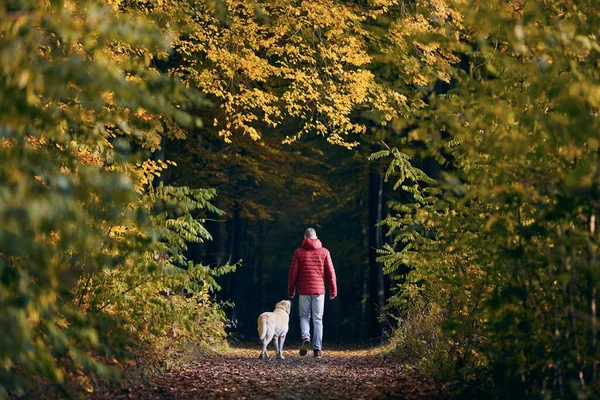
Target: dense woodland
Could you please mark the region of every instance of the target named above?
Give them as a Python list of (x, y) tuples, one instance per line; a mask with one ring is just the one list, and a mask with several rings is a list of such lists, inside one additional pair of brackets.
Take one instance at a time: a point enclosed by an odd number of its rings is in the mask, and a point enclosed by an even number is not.
[[(286, 296), (287, 270), (305, 228), (312, 225), (332, 255), (338, 278), (339, 297), (325, 304), (325, 341), (381, 345), (388, 356), (419, 368), (444, 387), (449, 398), (592, 398), (600, 392), (599, 298), (600, 157), (600, 6), (595, 1), (507, 0), (370, 0), (262, 1), (220, 0), (0, 0), (0, 328), (0, 397), (28, 397), (39, 384), (92, 393), (98, 378), (115, 379), (137, 360), (166, 359), (183, 348), (224, 348), (226, 342), (256, 341), (256, 317)], [(292, 311), (290, 342), (298, 341), (297, 300)]]

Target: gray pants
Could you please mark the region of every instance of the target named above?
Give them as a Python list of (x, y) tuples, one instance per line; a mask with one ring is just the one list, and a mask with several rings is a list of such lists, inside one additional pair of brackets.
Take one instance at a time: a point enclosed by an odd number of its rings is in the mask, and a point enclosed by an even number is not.
[(314, 350), (321, 350), (322, 345), (323, 327), (322, 319), (323, 321), (325, 295), (299, 295), (299, 303), (300, 325), (302, 339), (310, 341), (310, 319), (312, 314), (313, 324), (313, 346)]

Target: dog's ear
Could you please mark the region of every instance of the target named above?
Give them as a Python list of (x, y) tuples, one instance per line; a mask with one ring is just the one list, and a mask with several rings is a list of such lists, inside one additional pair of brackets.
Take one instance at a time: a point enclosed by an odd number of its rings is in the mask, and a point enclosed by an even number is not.
[(291, 314), (291, 301), (287, 300), (286, 301), (286, 306), (288, 315)]

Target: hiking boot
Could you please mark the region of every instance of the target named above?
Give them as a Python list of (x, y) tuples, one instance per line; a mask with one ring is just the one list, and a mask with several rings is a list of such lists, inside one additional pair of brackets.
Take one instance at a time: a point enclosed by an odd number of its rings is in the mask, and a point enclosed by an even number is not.
[(314, 350), (313, 353), (314, 353), (313, 356), (315, 358), (320, 358), (318, 359), (322, 358), (322, 354), (321, 350)]
[(310, 342), (308, 339), (304, 339), (299, 351), (300, 356), (305, 356), (307, 353), (309, 345), (310, 347)]

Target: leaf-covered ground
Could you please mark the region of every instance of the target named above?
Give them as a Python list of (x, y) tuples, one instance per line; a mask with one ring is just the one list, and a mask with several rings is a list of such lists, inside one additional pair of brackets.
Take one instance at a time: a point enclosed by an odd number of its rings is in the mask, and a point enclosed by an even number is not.
[(384, 398), (407, 399), (423, 399), (439, 397), (434, 384), (410, 368), (384, 358), (369, 350), (345, 350), (341, 348), (325, 351), (322, 359), (314, 359), (311, 352), (305, 357), (299, 357), (297, 346), (284, 351), (285, 360), (274, 359), (274, 350), (269, 351), (272, 358), (265, 360), (258, 360), (259, 348), (234, 348), (223, 354), (202, 356), (172, 368), (147, 382), (130, 387), (123, 387), (110, 393), (98, 394), (98, 398), (126, 399), (131, 398), (158, 399), (313, 399), (380, 399)]

